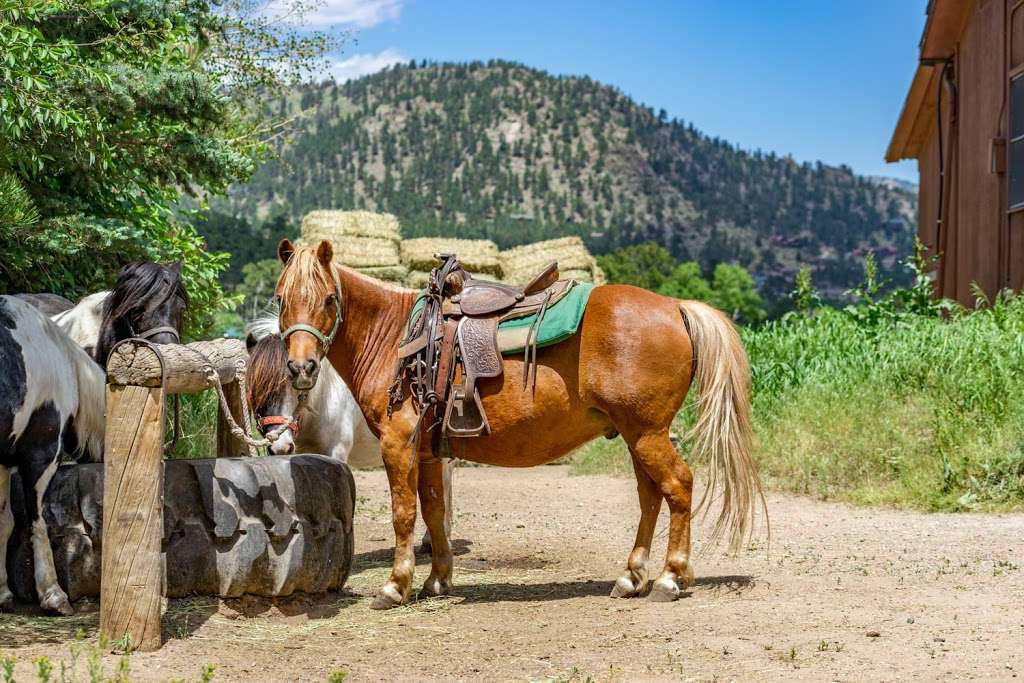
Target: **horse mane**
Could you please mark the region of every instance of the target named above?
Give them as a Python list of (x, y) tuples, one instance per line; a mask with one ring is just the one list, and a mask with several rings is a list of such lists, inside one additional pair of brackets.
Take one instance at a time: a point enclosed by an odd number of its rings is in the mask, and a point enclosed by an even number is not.
[(293, 254), (284, 265), (279, 281), (278, 290), (282, 299), (295, 297), (298, 303), (306, 305), (319, 303), (334, 290), (334, 284), (328, 271), (322, 265), (317, 257), (315, 248), (306, 246), (297, 246)]
[(286, 348), (279, 334), (274, 333), (262, 337), (252, 349), (249, 356), (249, 365), (247, 371), (247, 386), (250, 404), (256, 411), (270, 402), (283, 400), (289, 381), (286, 366), (288, 356)]
[(118, 337), (125, 338), (133, 336), (137, 331), (131, 329), (129, 319), (158, 307), (173, 297), (178, 298), (187, 306), (188, 296), (178, 269), (171, 266), (150, 262), (132, 262), (122, 268), (114, 287), (104, 301), (103, 307), (100, 336), (94, 352), (94, 358), (101, 366), (105, 366), (106, 358)]

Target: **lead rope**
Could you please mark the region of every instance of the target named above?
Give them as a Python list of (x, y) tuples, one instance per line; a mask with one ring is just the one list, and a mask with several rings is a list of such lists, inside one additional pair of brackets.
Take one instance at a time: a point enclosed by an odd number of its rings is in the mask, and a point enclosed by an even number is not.
[[(196, 352), (205, 362), (204, 371), (208, 382), (217, 392), (221, 408), (228, 426), (233, 435), (248, 446), (250, 455), (254, 456), (258, 455), (257, 448), (269, 448), (269, 442), (266, 438), (255, 439), (237, 424), (228, 405), (227, 399), (222, 387), (219, 375), (207, 358), (200, 353)], [(239, 383), (239, 391), (241, 395), (243, 418), (247, 426), (250, 424), (251, 416), (248, 400), (245, 377), (245, 361), (240, 359), (236, 364), (235, 380)]]

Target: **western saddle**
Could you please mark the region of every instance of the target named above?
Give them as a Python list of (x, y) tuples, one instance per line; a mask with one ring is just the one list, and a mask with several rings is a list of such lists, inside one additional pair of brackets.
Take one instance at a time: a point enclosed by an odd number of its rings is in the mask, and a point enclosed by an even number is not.
[(497, 331), (501, 321), (537, 315), (527, 334), (524, 353), (523, 390), (536, 380), (536, 351), (537, 335), (546, 310), (569, 292), (572, 280), (559, 280), (558, 264), (552, 261), (523, 288), (490, 281), (474, 279), (463, 267), (454, 254), (436, 254), (442, 265), (430, 272), (427, 289), (421, 296), (422, 303), (399, 347), (396, 375), (389, 393), (389, 413), (404, 400), (404, 382), (407, 378), (419, 415), (419, 422), (411, 439), (417, 439), (425, 423), (427, 432), (442, 423), (444, 436), (471, 437), (489, 433), (490, 429), (480, 398), (477, 379), (499, 377), (504, 371)]

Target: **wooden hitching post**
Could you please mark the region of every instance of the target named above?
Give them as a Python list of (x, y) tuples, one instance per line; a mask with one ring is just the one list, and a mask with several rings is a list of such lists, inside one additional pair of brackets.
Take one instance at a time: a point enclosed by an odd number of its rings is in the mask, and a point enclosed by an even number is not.
[(130, 648), (149, 652), (161, 646), (161, 598), (164, 581), (164, 564), (161, 556), (163, 531), (163, 444), (165, 429), (165, 396), (163, 386), (154, 387), (108, 384), (106, 396), (107, 423), (105, 445), (103, 529), (101, 571), (100, 633), (110, 641), (123, 641)]

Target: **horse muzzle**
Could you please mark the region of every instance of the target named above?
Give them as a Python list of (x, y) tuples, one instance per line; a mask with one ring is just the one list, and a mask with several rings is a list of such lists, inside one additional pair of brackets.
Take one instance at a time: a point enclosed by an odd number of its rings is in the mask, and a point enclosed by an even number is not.
[(293, 388), (299, 391), (307, 391), (313, 388), (318, 377), (319, 367), (319, 362), (314, 359), (310, 359), (305, 361), (299, 362), (288, 360), (287, 367)]

